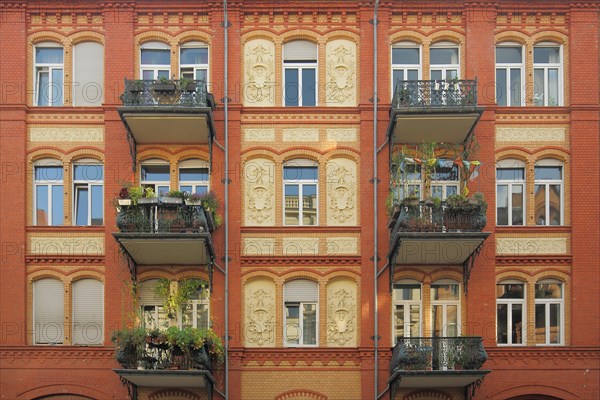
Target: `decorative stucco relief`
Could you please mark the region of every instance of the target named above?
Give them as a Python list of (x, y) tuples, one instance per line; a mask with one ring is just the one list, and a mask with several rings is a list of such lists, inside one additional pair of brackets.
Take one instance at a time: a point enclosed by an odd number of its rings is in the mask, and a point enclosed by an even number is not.
[(319, 254), (319, 238), (283, 238), (283, 255), (290, 256), (314, 256)]
[(329, 237), (326, 239), (327, 249), (327, 255), (354, 255), (358, 254), (358, 239), (355, 237)]
[(245, 128), (244, 131), (244, 141), (267, 142), (275, 142), (275, 128)]
[(273, 106), (275, 93), (275, 77), (274, 72), (275, 56), (275, 44), (264, 39), (255, 39), (246, 43), (244, 51), (245, 57), (245, 70), (244, 105), (249, 106)]
[(500, 255), (538, 255), (561, 254), (567, 254), (567, 238), (500, 238), (496, 237), (496, 252)]
[(357, 128), (328, 128), (327, 131), (327, 141), (353, 142), (357, 140)]
[(283, 130), (283, 142), (319, 142), (319, 128), (287, 128)]
[(33, 142), (102, 142), (104, 139), (104, 131), (103, 127), (70, 127), (62, 126), (60, 127), (55, 126), (51, 127), (29, 127), (29, 140)]
[(496, 142), (564, 142), (566, 139), (566, 128), (562, 127), (496, 127)]
[(244, 241), (243, 255), (260, 256), (271, 256), (275, 255), (275, 248), (276, 242), (274, 238), (245, 238)]
[(275, 165), (273, 161), (266, 159), (252, 159), (246, 163), (244, 172), (245, 188), (245, 224), (248, 226), (272, 226), (275, 221), (275, 188), (274, 177)]
[(275, 328), (275, 284), (265, 279), (261, 279), (247, 284), (245, 290), (245, 341), (247, 347), (273, 347), (275, 344), (274, 332)]
[(90, 236), (89, 235), (76, 237), (61, 237), (55, 236), (45, 237), (33, 236), (29, 237), (28, 250), (28, 254), (43, 254), (69, 256), (72, 255), (104, 255), (104, 236)]
[(356, 44), (347, 40), (334, 40), (327, 43), (326, 48), (327, 57), (326, 62), (326, 104), (329, 106), (353, 106), (356, 102)]
[(350, 347), (355, 346), (356, 340), (356, 286), (353, 282), (344, 280), (345, 281), (336, 281), (329, 284), (327, 288), (327, 341), (329, 346), (335, 346)]
[(328, 208), (327, 217), (327, 224), (333, 226), (349, 226), (356, 225), (357, 221), (356, 192), (356, 165), (354, 161), (343, 158), (336, 158), (327, 162), (327, 204)]

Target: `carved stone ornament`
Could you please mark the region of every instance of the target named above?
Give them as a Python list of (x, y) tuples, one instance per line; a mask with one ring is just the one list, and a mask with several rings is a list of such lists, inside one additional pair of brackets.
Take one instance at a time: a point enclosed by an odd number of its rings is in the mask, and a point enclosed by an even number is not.
[(343, 166), (339, 166), (331, 170), (328, 176), (329, 207), (331, 218), (336, 222), (342, 224), (353, 218), (355, 214), (354, 210), (355, 204), (354, 193), (355, 195), (355, 180), (354, 176), (348, 169)]
[(328, 321), (327, 338), (329, 343), (334, 343), (340, 346), (344, 346), (355, 338), (355, 317), (356, 317), (354, 296), (348, 291), (343, 288), (334, 292), (328, 299)]
[(273, 203), (274, 191), (268, 166), (256, 162), (248, 165), (246, 170), (247, 190), (248, 201), (247, 214), (249, 221), (261, 225), (261, 224), (271, 222), (273, 213)]
[(246, 336), (246, 341), (260, 346), (273, 341), (274, 321), (274, 297), (272, 292), (261, 288), (250, 294), (246, 308), (247, 317)]
[(272, 102), (272, 93), (274, 81), (274, 52), (260, 43), (249, 48), (246, 53), (246, 84), (245, 91), (247, 104), (251, 104), (267, 102)]
[(333, 51), (328, 54), (327, 67), (327, 103), (345, 103), (353, 98), (355, 91), (355, 65), (353, 53), (349, 47), (340, 43)]

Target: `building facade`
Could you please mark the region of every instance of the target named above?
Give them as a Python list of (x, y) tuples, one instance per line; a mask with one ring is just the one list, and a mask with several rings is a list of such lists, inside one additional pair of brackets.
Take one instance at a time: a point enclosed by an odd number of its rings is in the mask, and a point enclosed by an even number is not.
[[(600, 3), (596, 1), (280, 1), (48, 1), (0, 0), (0, 128), (2, 171), (0, 397), (4, 399), (344, 399), (592, 399), (600, 396), (600, 278), (597, 246), (600, 241), (600, 140)], [(222, 338), (225, 348), (224, 363), (176, 353), (171, 337), (160, 343), (161, 332), (200, 332)], [(128, 358), (124, 338), (139, 340)]]

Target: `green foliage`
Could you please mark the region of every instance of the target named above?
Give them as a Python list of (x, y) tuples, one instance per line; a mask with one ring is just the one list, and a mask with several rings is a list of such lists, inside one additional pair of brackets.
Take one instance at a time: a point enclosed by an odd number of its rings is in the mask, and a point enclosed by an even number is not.
[(168, 343), (173, 347), (177, 347), (186, 354), (194, 350), (198, 350), (204, 347), (208, 350), (208, 355), (213, 362), (220, 364), (224, 358), (224, 346), (220, 337), (211, 329), (200, 329), (188, 327), (181, 329), (175, 326), (170, 326), (166, 332), (166, 338)]
[(167, 195), (169, 197), (181, 198), (182, 199), (186, 198), (186, 193), (178, 190), (170, 190)]
[(165, 299), (163, 305), (170, 318), (174, 318), (181, 306), (196, 297), (197, 293), (208, 285), (206, 282), (202, 280), (192, 278), (183, 280), (179, 282), (177, 290), (171, 292), (171, 281), (165, 278), (161, 278), (155, 288), (155, 293), (160, 297)]
[(144, 197), (144, 191), (143, 187), (139, 186), (132, 186), (127, 189), (127, 190), (129, 197), (132, 201), (133, 204), (136, 205), (139, 199), (143, 197)]

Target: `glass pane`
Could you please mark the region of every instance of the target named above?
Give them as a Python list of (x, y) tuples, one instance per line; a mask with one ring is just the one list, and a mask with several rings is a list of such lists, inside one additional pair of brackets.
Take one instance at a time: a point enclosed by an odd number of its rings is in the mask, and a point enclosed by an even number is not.
[(208, 181), (208, 168), (181, 168), (179, 171), (179, 181)]
[(141, 49), (141, 65), (170, 65), (170, 50), (164, 49)]
[(38, 98), (37, 103), (38, 106), (49, 106), (49, 98), (50, 94), (49, 87), (49, 75), (48, 71), (39, 71), (38, 76), (38, 81), (37, 94)]
[(561, 225), (561, 185), (549, 185), (549, 219), (550, 225)]
[(208, 192), (208, 186), (204, 185), (197, 185), (195, 191), (196, 194), (204, 194)]
[(544, 69), (534, 69), (534, 104), (537, 106), (544, 106), (544, 95), (545, 97), (544, 84), (545, 79), (544, 76)]
[(91, 205), (91, 225), (103, 225), (103, 185), (92, 185), (91, 188), (92, 192)]
[(197, 306), (196, 317), (196, 327), (200, 329), (207, 329), (209, 326), (209, 319), (208, 306), (204, 304), (198, 304)]
[(559, 47), (534, 47), (534, 63), (538, 64), (541, 63), (545, 64), (550, 63), (560, 63), (560, 51)]
[(542, 283), (535, 285), (535, 297), (538, 299), (562, 299), (562, 284), (558, 283)]
[(402, 300), (421, 300), (421, 286), (418, 284), (394, 284), (393, 289), (393, 297), (395, 301)]
[(522, 47), (508, 47), (500, 46), (496, 48), (496, 63), (522, 63)]
[(430, 64), (458, 64), (458, 48), (432, 48), (430, 51)]
[(317, 225), (317, 189), (316, 185), (302, 185), (303, 203), (303, 225)]
[(35, 166), (35, 177), (36, 181), (45, 181), (54, 183), (55, 182), (62, 182), (63, 178), (63, 170), (61, 166)]
[(524, 180), (524, 168), (496, 168), (496, 179), (506, 181), (520, 181)]
[(421, 198), (420, 193), (420, 185), (409, 185), (407, 186), (408, 192), (408, 196), (414, 197)]
[(52, 185), (52, 225), (56, 226), (63, 225), (64, 214), (63, 193), (63, 185)]
[(180, 64), (208, 64), (208, 48), (181, 48)]
[(562, 180), (562, 166), (536, 166), (534, 169), (534, 174), (535, 180)]
[(508, 304), (497, 304), (497, 343), (502, 344), (508, 344)]
[(285, 185), (285, 225), (299, 225), (299, 185)]
[(406, 336), (404, 330), (404, 305), (395, 305), (394, 318), (394, 323), (395, 337), (397, 338)]
[(431, 180), (442, 181), (458, 181), (459, 177), (459, 173), (458, 168), (455, 164), (451, 167), (436, 166), (435, 171), (431, 175)]
[(81, 226), (86, 226), (88, 223), (88, 190), (87, 186), (84, 187), (78, 187), (74, 190), (76, 190), (76, 225)]
[(169, 165), (143, 165), (141, 168), (141, 181), (170, 181), (170, 169)]
[(524, 209), (524, 205), (523, 201), (524, 197), (523, 190), (524, 190), (523, 185), (512, 185), (512, 225), (523, 225), (524, 217), (523, 219)]
[(552, 68), (548, 70), (548, 106), (559, 106), (559, 83), (558, 69)]
[(447, 325), (445, 335), (449, 337), (454, 337), (458, 336), (458, 305), (446, 305), (447, 318)]
[(103, 181), (103, 166), (99, 165), (74, 165), (74, 180), (81, 180), (91, 182), (99, 182)]
[(508, 225), (508, 185), (497, 185), (496, 203), (497, 205), (497, 225)]
[(299, 305), (290, 305), (286, 304), (286, 324), (284, 328), (284, 337), (285, 341), (289, 344), (299, 344), (300, 333), (299, 318)]
[(431, 79), (434, 80), (441, 80), (442, 78), (442, 71), (440, 70), (431, 70)]
[(522, 332), (523, 326), (522, 322), (523, 314), (523, 304), (513, 304), (512, 307), (512, 343), (517, 344), (522, 344)]
[(521, 95), (522, 91), (521, 78), (521, 70), (517, 68), (513, 68), (515, 69), (510, 69), (510, 86), (511, 106), (521, 106)]
[(38, 47), (36, 50), (36, 64), (63, 64), (63, 49), (59, 47), (52, 47), (48, 48), (42, 47)]
[(507, 106), (507, 101), (506, 90), (507, 84), (506, 73), (506, 69), (496, 69), (496, 101), (498, 106)]
[(157, 74), (157, 78), (159, 79), (163, 78), (168, 79), (170, 79), (170, 75), (168, 70), (158, 70)]
[(316, 343), (317, 332), (316, 313), (316, 304), (304, 304), (303, 307), (303, 331), (302, 329), (303, 343), (306, 345), (315, 345)]
[(453, 69), (448, 69), (450, 70), (446, 70), (446, 80), (453, 80), (458, 78), (458, 71)]
[(194, 320), (193, 309), (193, 304), (189, 303), (182, 305), (182, 328), (191, 327), (193, 327)]
[(63, 105), (63, 70), (54, 68), (52, 71), (52, 88), (51, 86), (52, 105), (59, 106)]
[(435, 198), (443, 199), (443, 186), (437, 185), (432, 185), (431, 188), (431, 196)]
[(419, 64), (419, 48), (392, 48), (392, 64)]
[(299, 80), (298, 69), (285, 68), (285, 86), (284, 88), (285, 106), (299, 106), (299, 97), (300, 93), (299, 88)]
[(433, 336), (437, 337), (444, 335), (443, 322), (443, 305), (433, 305), (432, 308)]
[(443, 284), (441, 285), (431, 285), (432, 295), (432, 300), (459, 300), (459, 284)]
[(156, 194), (160, 196), (165, 195), (169, 192), (170, 189), (169, 186), (164, 185), (160, 185), (158, 186), (157, 187)]
[(180, 185), (179, 191), (184, 192), (191, 194), (192, 192), (192, 186), (190, 185)]
[(410, 308), (410, 336), (415, 337), (421, 336), (420, 335), (420, 306), (418, 305), (411, 305)]
[(418, 80), (418, 70), (414, 69), (410, 69), (408, 70), (407, 71), (407, 80), (411, 81)]
[(302, 106), (316, 106), (316, 69), (302, 69)]
[(545, 304), (535, 304), (535, 342), (539, 344), (542, 343), (546, 343), (546, 308)]
[(508, 299), (506, 298), (515, 299), (524, 299), (524, 284), (498, 284), (496, 288), (496, 294), (497, 298), (501, 298)]
[(404, 81), (404, 70), (393, 70), (393, 76), (394, 88), (396, 88), (396, 86), (397, 82), (402, 81)]
[[(300, 166), (285, 166), (284, 169), (284, 180), (291, 181), (313, 181), (317, 180), (318, 176), (318, 168), (309, 166), (304, 167)], [(293, 161), (289, 163), (293, 165)]]
[(154, 75), (155, 77), (154, 70), (143, 70), (142, 73), (142, 79), (145, 80), (154, 80)]
[(37, 185), (36, 188), (36, 225), (41, 226), (47, 226), (48, 224), (49, 208), (48, 185)]
[(546, 185), (535, 185), (534, 192), (534, 199), (535, 217), (536, 225), (546, 225), (546, 196), (545, 191)]
[(560, 310), (560, 304), (550, 304), (550, 330), (549, 335), (550, 333), (549, 343), (560, 343), (561, 339), (560, 325), (561, 321)]

